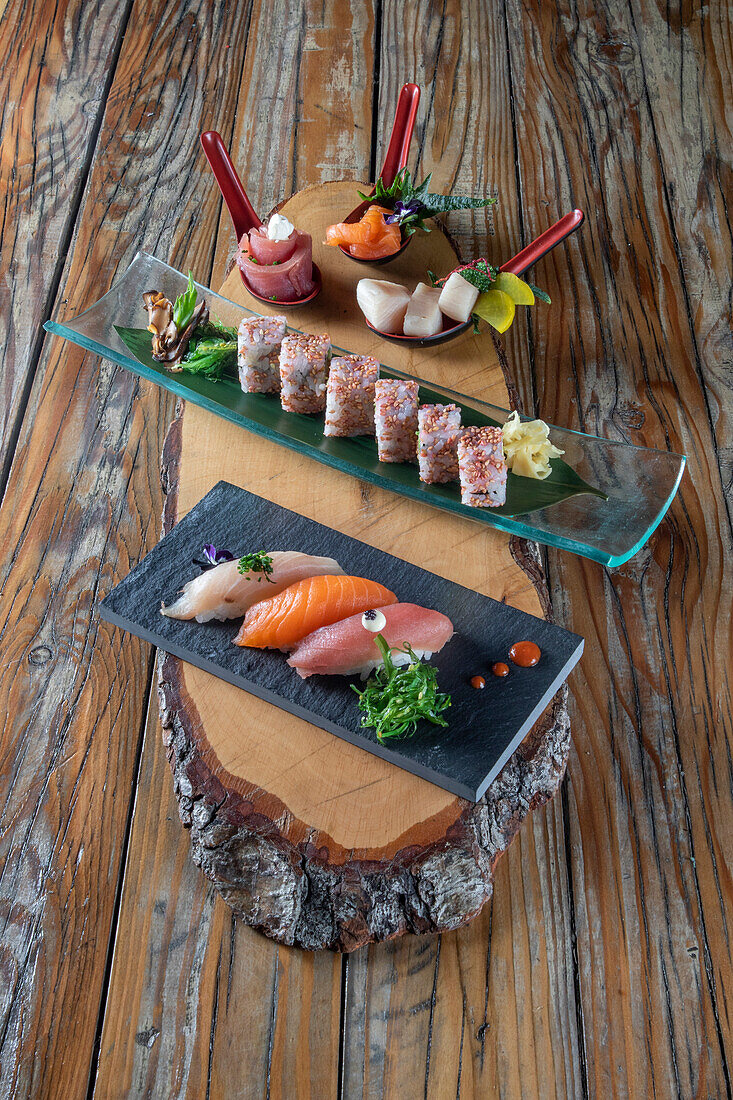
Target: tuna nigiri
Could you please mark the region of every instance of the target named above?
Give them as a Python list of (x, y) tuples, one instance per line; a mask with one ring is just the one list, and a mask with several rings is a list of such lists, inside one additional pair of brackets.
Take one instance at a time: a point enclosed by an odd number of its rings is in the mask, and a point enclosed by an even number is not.
[(356, 222), (339, 223), (328, 227), (326, 234), (326, 244), (336, 246), (342, 245), (347, 248), (351, 255), (360, 259), (376, 259), (395, 254), (401, 248), (401, 234), (399, 225), (386, 223), (385, 217), (393, 214), (391, 210), (373, 203), (369, 206), (360, 220)]
[[(375, 643), (374, 634), (364, 627), (361, 614), (355, 614), (343, 620), (320, 628), (301, 640), (291, 654), (288, 663), (303, 679), (313, 675), (351, 675), (360, 674), (364, 680), (373, 669), (382, 664), (382, 657)], [(450, 619), (439, 612), (408, 603), (396, 603), (389, 606), (383, 606), (381, 611), (386, 621), (381, 632), (390, 647), (403, 647), (408, 642), (416, 656), (426, 659), (443, 648), (453, 635), (453, 625)], [(392, 658), (395, 665), (407, 664), (411, 658), (406, 652), (392, 652)]]
[(223, 563), (192, 579), (186, 584), (177, 600), (167, 607), (161, 606), (161, 614), (176, 619), (195, 619), (202, 623), (212, 619), (225, 620), (242, 616), (259, 601), (264, 601), (305, 578), (327, 574), (342, 575), (344, 571), (333, 558), (313, 556), (293, 551), (268, 553), (272, 563), (272, 573), (267, 577), (261, 572), (238, 573), (238, 559)]
[(280, 593), (258, 603), (247, 612), (243, 625), (234, 641), (236, 645), (260, 648), (276, 648), (287, 650), (314, 631), (371, 608), (377, 608), (396, 603), (397, 596), (379, 583), (361, 577), (328, 575), (308, 578), (291, 585)]

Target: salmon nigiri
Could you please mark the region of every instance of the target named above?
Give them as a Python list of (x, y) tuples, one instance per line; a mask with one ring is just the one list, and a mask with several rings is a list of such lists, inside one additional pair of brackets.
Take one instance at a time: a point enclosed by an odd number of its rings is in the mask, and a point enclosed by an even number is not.
[[(356, 614), (331, 625), (322, 627), (298, 642), (287, 663), (304, 679), (312, 675), (361, 675), (364, 680), (372, 670), (383, 664), (382, 655), (375, 643), (374, 633), (364, 627), (361, 614)], [(452, 621), (442, 613), (408, 603), (397, 603), (381, 608), (385, 620), (380, 632), (390, 647), (399, 647), (391, 656), (395, 665), (408, 664), (412, 659), (403, 647), (409, 644), (415, 656), (421, 659), (428, 659), (448, 642), (454, 633)]]
[(272, 571), (269, 575), (256, 571), (239, 572), (239, 560), (224, 562), (187, 582), (176, 601), (167, 607), (161, 606), (161, 614), (167, 617), (186, 620), (195, 619), (202, 624), (212, 619), (225, 620), (241, 616), (258, 601), (267, 599), (303, 578), (326, 574), (344, 574), (335, 559), (309, 555), (294, 551), (272, 552), (267, 555), (271, 559)]
[(330, 575), (307, 578), (291, 585), (280, 593), (257, 603), (248, 611), (238, 635), (234, 640), (237, 645), (258, 648), (289, 649), (314, 631), (357, 613), (395, 603), (398, 597), (378, 582), (359, 577)]
[(401, 234), (399, 225), (386, 223), (385, 218), (394, 212), (377, 204), (371, 204), (359, 221), (351, 223), (339, 223), (328, 227), (326, 234), (326, 244), (336, 246), (342, 245), (347, 248), (351, 255), (360, 259), (376, 259), (395, 254), (401, 247)]

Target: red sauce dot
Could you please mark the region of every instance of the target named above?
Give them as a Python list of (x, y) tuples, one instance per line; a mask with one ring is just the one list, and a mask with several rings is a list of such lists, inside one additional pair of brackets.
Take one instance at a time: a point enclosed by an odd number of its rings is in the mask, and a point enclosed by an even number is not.
[(512, 661), (520, 667), (530, 667), (534, 666), (539, 662), (541, 655), (541, 650), (534, 642), (524, 640), (514, 643), (509, 651), (509, 655)]
[(503, 678), (508, 676), (510, 671), (508, 665), (502, 662), (497, 662), (492, 665), (492, 671), (495, 676)]
[(481, 689), (485, 688), (485, 678), (479, 675), (476, 675), (471, 678), (470, 682), (472, 686), (476, 689)]

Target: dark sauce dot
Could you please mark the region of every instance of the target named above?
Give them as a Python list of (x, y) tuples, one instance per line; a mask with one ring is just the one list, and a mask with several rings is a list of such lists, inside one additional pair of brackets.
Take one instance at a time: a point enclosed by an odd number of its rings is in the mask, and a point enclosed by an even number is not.
[(509, 652), (509, 656), (514, 663), (520, 667), (533, 667), (539, 662), (541, 655), (541, 649), (533, 642), (524, 640), (514, 643)]
[(497, 662), (492, 665), (492, 672), (496, 677), (504, 678), (508, 676), (510, 672), (508, 665), (502, 662)]
[(472, 687), (479, 690), (485, 688), (485, 678), (479, 675), (476, 675), (471, 678), (470, 682)]

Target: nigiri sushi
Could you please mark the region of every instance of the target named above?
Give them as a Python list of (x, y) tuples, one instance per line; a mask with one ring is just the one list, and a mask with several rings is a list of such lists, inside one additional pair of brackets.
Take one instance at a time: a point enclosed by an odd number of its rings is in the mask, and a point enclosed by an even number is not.
[[(375, 643), (374, 634), (363, 627), (361, 614), (355, 614), (343, 620), (320, 628), (301, 640), (291, 654), (288, 663), (303, 679), (313, 675), (361, 675), (363, 680), (377, 667), (382, 664), (382, 657)], [(386, 622), (381, 631), (388, 645), (401, 648), (408, 642), (416, 656), (426, 659), (443, 648), (453, 635), (453, 625), (450, 619), (439, 612), (408, 603), (397, 603), (380, 608)], [(395, 666), (410, 662), (409, 654), (398, 651), (391, 654)]]
[(313, 556), (294, 551), (274, 552), (267, 554), (272, 563), (272, 573), (267, 577), (261, 572), (238, 573), (238, 559), (223, 563), (190, 580), (184, 587), (177, 600), (167, 607), (161, 605), (161, 614), (167, 617), (186, 620), (195, 619), (202, 624), (212, 619), (225, 620), (242, 616), (259, 601), (267, 600), (289, 586), (308, 577), (326, 575), (343, 575), (343, 570), (333, 558)]
[(234, 643), (247, 647), (289, 649), (313, 631), (358, 613), (396, 603), (397, 596), (378, 582), (359, 577), (328, 575), (307, 578), (291, 585), (283, 591), (254, 605), (248, 612)]

